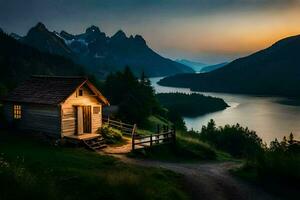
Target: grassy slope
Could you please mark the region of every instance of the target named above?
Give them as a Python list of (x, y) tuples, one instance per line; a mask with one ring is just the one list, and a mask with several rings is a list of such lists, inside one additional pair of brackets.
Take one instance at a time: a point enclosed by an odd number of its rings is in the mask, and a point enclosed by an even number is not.
[[(229, 154), (216, 150), (207, 144), (201, 141), (199, 137), (195, 134), (191, 134), (185, 131), (176, 131), (176, 145), (159, 145), (155, 146), (150, 149), (139, 150), (134, 153), (130, 153), (130, 155), (128, 156), (147, 158), (159, 160), (180, 162), (201, 161), (207, 160), (211, 160), (224, 161), (233, 160)], [(157, 124), (161, 125), (170, 125), (172, 124), (162, 117), (155, 116), (151, 116), (148, 120), (148, 126), (144, 129), (138, 129), (138, 134), (150, 134), (156, 132)]]
[(53, 147), (34, 139), (1, 131), (0, 136), (0, 199), (185, 199), (187, 198), (181, 188), (180, 183), (181, 177), (169, 171), (159, 169), (138, 167), (124, 164), (110, 157), (104, 156), (89, 152), (83, 149)]

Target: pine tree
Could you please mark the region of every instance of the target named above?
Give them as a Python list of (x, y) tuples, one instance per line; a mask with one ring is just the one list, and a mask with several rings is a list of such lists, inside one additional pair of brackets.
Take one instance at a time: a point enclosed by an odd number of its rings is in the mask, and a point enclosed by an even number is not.
[(290, 146), (291, 145), (294, 143), (294, 138), (293, 133), (290, 133), (288, 142)]

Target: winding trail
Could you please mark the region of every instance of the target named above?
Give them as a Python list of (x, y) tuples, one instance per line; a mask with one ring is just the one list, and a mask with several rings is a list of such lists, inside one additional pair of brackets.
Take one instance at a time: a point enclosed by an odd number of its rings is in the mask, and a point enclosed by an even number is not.
[(203, 200), (273, 200), (277, 199), (258, 188), (234, 177), (227, 170), (233, 169), (242, 165), (234, 162), (222, 162), (200, 163), (175, 163), (158, 161), (138, 159), (129, 158), (124, 155), (117, 154), (113, 154), (113, 156), (118, 158), (122, 161), (126, 163), (144, 166), (149, 167), (158, 167), (170, 170), (183, 175), (184, 181), (184, 185), (187, 192), (191, 195), (192, 199)]
[(131, 143), (130, 139), (127, 139), (126, 144), (118, 147), (113, 146), (109, 146), (101, 152), (103, 154), (113, 156), (126, 163), (148, 167), (157, 167), (167, 169), (183, 175), (184, 185), (185, 189), (193, 199), (198, 200), (275, 200), (279, 199), (269, 195), (259, 188), (249, 184), (233, 176), (229, 172), (229, 170), (240, 167), (242, 163), (232, 162), (212, 162), (190, 163), (179, 163), (160, 161), (141, 159), (130, 158), (125, 155), (131, 151)]

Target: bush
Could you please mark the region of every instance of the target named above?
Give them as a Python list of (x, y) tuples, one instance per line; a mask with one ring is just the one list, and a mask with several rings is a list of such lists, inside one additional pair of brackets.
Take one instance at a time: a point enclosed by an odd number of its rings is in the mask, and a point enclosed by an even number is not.
[(110, 144), (114, 144), (118, 143), (122, 141), (122, 135), (121, 131), (115, 129), (107, 126), (105, 126), (101, 127), (98, 131), (100, 135), (101, 134), (106, 141), (106, 142)]
[(0, 97), (6, 96), (8, 91), (7, 87), (3, 84), (1, 82), (0, 85)]
[(270, 147), (266, 149), (263, 159), (260, 160), (256, 163), (258, 171), (260, 177), (265, 178), (277, 179), (280, 181), (285, 181), (291, 184), (294, 183), (298, 183), (299, 185), (300, 179), (300, 143), (294, 140), (292, 133), (288, 142), (285, 136), (281, 142), (276, 139), (270, 143)]
[(4, 128), (8, 127), (8, 123), (6, 119), (4, 114), (4, 110), (3, 105), (0, 104), (0, 128)]
[(294, 140), (292, 133), (288, 141), (285, 136), (281, 142), (276, 139), (270, 143), (269, 148), (264, 148), (264, 151), (258, 159), (254, 161), (247, 160), (246, 164), (242, 167), (233, 172), (237, 175), (247, 180), (258, 184), (266, 190), (278, 196), (282, 197), (282, 199), (296, 199), (298, 198), (300, 178), (300, 143)]
[(216, 127), (214, 120), (211, 120), (207, 126), (203, 126), (200, 135), (201, 139), (209, 143), (219, 149), (227, 152), (231, 154), (232, 156), (240, 158), (256, 159), (263, 151), (264, 145), (263, 147), (262, 139), (258, 137), (255, 131), (252, 131), (247, 128), (242, 128), (239, 124), (233, 125), (226, 125), (223, 127)]

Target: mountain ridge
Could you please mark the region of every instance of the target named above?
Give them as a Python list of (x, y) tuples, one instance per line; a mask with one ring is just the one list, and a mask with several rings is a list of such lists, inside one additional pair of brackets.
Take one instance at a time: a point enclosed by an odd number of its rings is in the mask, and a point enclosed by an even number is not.
[(108, 73), (124, 69), (126, 66), (130, 66), (133, 72), (137, 75), (140, 75), (143, 71), (148, 76), (164, 76), (179, 73), (194, 72), (194, 70), (186, 66), (175, 62), (167, 58), (162, 57), (148, 46), (145, 40), (141, 35), (129, 36), (129, 37), (121, 30), (117, 31), (113, 36), (109, 37), (96, 26), (93, 25), (87, 28), (84, 33), (73, 35), (63, 30), (59, 32), (54, 31), (52, 32), (48, 30), (44, 24), (39, 23), (29, 30), (28, 34), (20, 39), (21, 42), (34, 47), (42, 51), (63, 56), (71, 59), (76, 63), (85, 66), (88, 72), (92, 73), (99, 77), (105, 77)]
[(208, 64), (200, 62), (197, 62), (185, 59), (176, 59), (175, 61), (181, 64), (183, 64), (189, 67), (190, 67), (196, 71), (201, 71), (203, 67), (208, 66)]
[(223, 62), (221, 63), (220, 63), (212, 65), (204, 66), (201, 70), (200, 72), (203, 73), (205, 73), (213, 71), (225, 66), (226, 64), (227, 66), (228, 62)]
[(196, 91), (219, 92), (238, 93), (262, 95), (296, 96), (300, 96), (300, 59), (299, 55), (300, 49), (300, 35), (295, 35), (279, 40), (269, 47), (265, 49), (256, 52), (250, 55), (235, 60), (223, 67), (208, 73), (198, 74), (181, 74), (168, 77), (160, 81), (159, 84), (167, 86), (186, 87)]
[(0, 32), (0, 64), (1, 68), (0, 79), (0, 96), (5, 94), (5, 90), (9, 90), (15, 87), (19, 83), (29, 78), (32, 74), (53, 75), (63, 76), (65, 75), (70, 76), (81, 75), (85, 75), (83, 68), (72, 61), (64, 57), (57, 55), (53, 55), (48, 53), (42, 52), (33, 47), (29, 46), (18, 41), (4, 32)]

